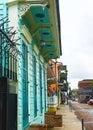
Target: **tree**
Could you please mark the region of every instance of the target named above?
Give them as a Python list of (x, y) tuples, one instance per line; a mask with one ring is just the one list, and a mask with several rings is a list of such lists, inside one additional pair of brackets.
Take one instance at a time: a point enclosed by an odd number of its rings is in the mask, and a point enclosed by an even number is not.
[(91, 88), (91, 95), (93, 98), (93, 82), (92, 80), (90, 84)]
[(72, 91), (69, 91), (68, 93), (68, 97), (71, 98), (72, 96)]

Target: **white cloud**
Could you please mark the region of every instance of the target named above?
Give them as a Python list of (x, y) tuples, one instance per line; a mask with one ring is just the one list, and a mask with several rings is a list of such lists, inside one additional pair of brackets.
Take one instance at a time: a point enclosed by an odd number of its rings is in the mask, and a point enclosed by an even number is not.
[(62, 50), (63, 54), (61, 58), (61, 62), (62, 60), (63, 64), (66, 64), (68, 69), (68, 80), (70, 80), (73, 85), (73, 81), (75, 85), (75, 82), (77, 87), (77, 83), (76, 81), (80, 79), (89, 78), (93, 78), (93, 0), (60, 0), (60, 6), (61, 22), (61, 26), (62, 32), (61, 30), (62, 40)]

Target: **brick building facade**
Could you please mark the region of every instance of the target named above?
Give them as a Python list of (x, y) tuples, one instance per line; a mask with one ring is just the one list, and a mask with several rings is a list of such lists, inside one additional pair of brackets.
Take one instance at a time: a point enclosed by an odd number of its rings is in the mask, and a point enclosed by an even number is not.
[(92, 95), (92, 89), (93, 83), (93, 79), (85, 79), (83, 80), (78, 82), (78, 86), (79, 92), (78, 90), (79, 94), (79, 101), (81, 102), (85, 102), (86, 103)]

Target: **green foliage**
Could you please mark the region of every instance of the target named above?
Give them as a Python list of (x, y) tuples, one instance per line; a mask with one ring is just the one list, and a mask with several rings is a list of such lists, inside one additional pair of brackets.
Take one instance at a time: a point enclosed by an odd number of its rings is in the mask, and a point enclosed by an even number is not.
[(72, 91), (69, 91), (68, 96), (71, 97), (72, 97)]
[(68, 86), (68, 82), (64, 83), (64, 88), (67, 88)]
[(91, 81), (90, 85), (93, 89), (93, 81)]
[(53, 79), (47, 80), (47, 84), (51, 85), (52, 84), (56, 84), (57, 83), (57, 79), (55, 78)]

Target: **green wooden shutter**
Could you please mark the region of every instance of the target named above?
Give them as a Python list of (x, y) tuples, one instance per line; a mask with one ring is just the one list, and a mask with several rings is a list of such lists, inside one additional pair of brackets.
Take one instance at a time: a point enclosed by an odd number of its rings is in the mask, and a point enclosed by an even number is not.
[(39, 65), (40, 77), (40, 112), (42, 113), (43, 106), (41, 105), (43, 105), (42, 102), (42, 68), (40, 63)]
[(23, 76), (22, 74), (23, 78), (22, 76), (23, 87), (22, 85), (23, 89), (23, 127), (26, 127), (28, 124), (28, 50), (27, 45), (23, 42), (22, 41), (22, 45), (23, 59), (23, 64), (22, 62), (23, 68)]
[(34, 76), (34, 117), (38, 116), (37, 115), (37, 82), (36, 79), (37, 81), (36, 74), (37, 76), (36, 69), (36, 58), (37, 57), (33, 56), (33, 64)]

